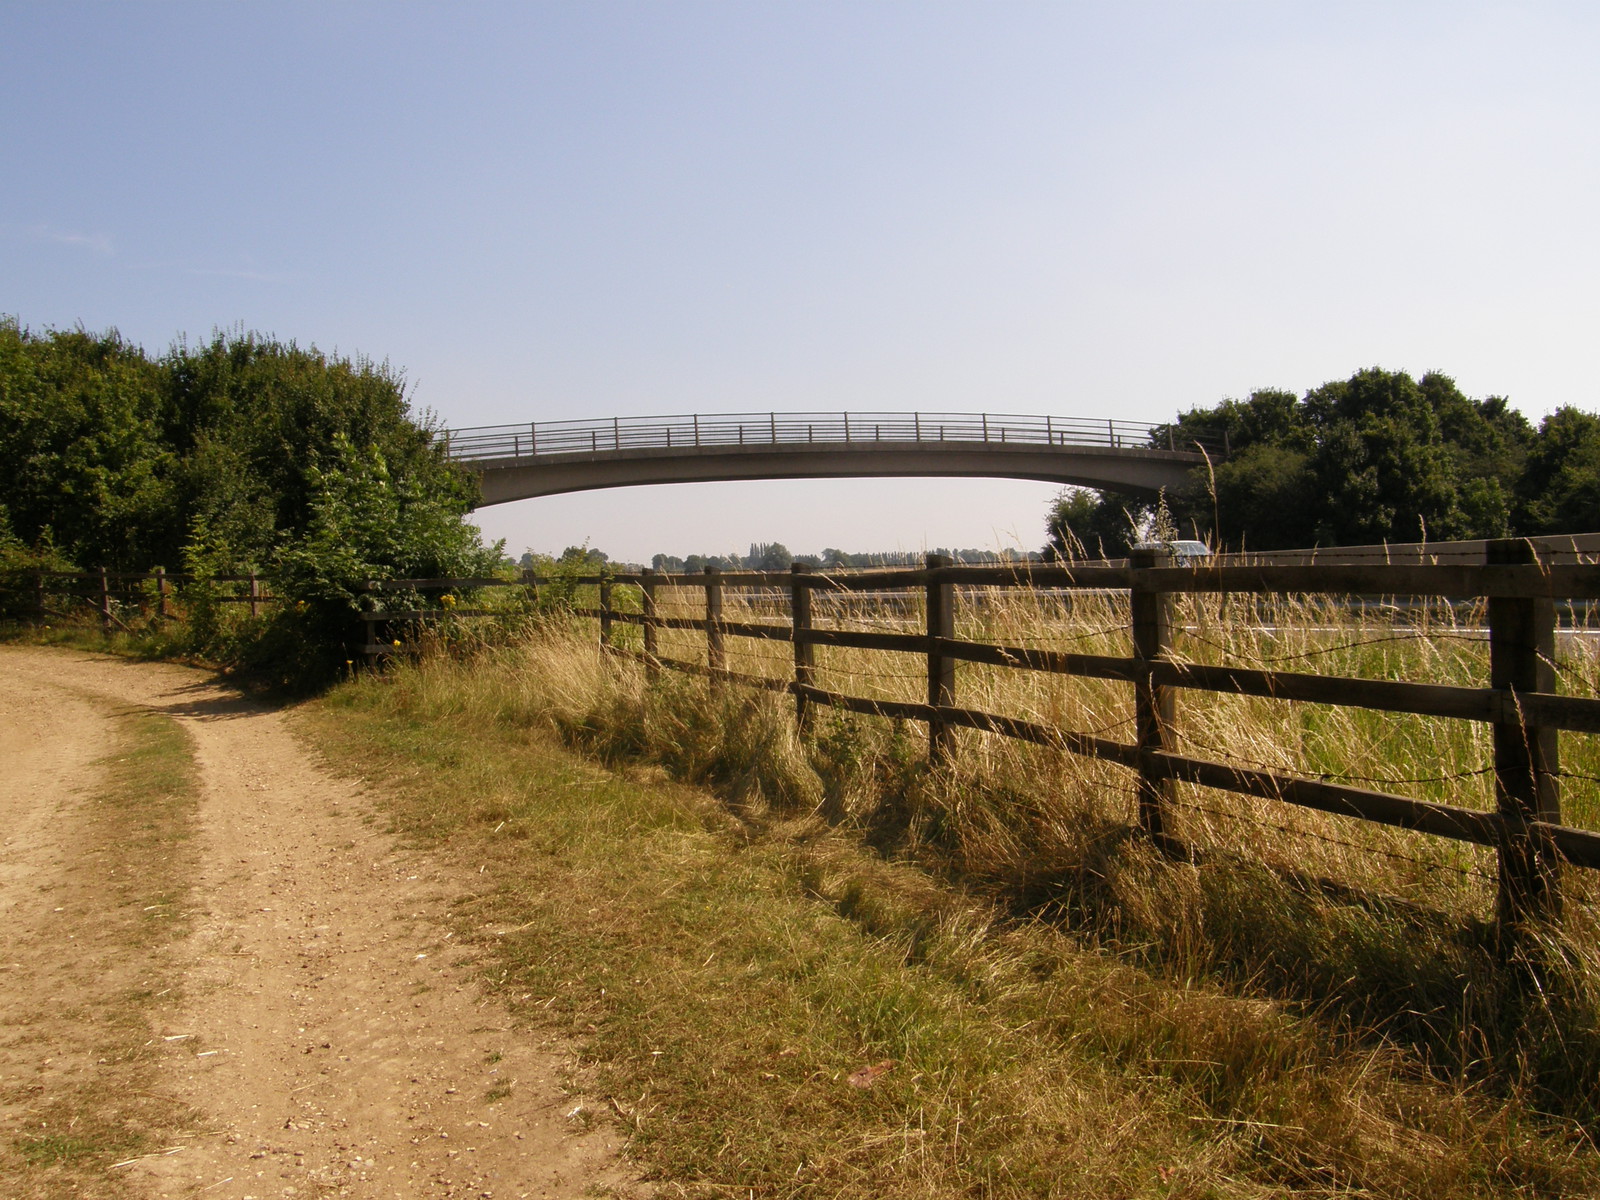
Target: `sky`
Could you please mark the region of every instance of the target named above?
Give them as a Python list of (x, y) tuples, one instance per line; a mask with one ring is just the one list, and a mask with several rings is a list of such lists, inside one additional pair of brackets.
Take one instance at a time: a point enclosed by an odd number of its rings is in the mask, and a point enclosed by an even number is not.
[[(565, 3), (0, 2), (0, 311), (34, 329), (113, 326), (151, 352), (237, 327), (388, 363), (405, 376), (411, 401), (451, 427), (627, 415), (853, 409), (998, 412), (1157, 421), (1264, 386), (1302, 392), (1367, 367), (1450, 374), (1469, 396), (1501, 395), (1535, 421), (1560, 405), (1600, 408), (1600, 4), (1234, 0)], [(474, 519), (513, 554), (587, 543), (620, 560), (733, 551), (776, 540), (797, 552), (1039, 547), (1053, 486), (1016, 480), (858, 480), (673, 485), (586, 493), (485, 508)]]

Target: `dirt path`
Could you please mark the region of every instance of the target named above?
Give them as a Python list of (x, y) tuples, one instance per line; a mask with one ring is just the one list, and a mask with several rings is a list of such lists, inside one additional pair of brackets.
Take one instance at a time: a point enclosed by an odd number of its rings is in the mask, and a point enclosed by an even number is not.
[[(56, 895), (76, 854), (74, 808), (89, 787), (119, 711), (141, 707), (174, 716), (191, 737), (200, 773), (199, 872), (190, 899), (193, 926), (179, 950), (180, 1005), (158, 1013), (158, 1086), (202, 1115), (199, 1128), (171, 1144), (183, 1148), (119, 1168), (151, 1197), (264, 1200), (268, 1197), (573, 1197), (628, 1185), (606, 1125), (584, 1134), (583, 1099), (563, 1089), (564, 1055), (511, 1025), (500, 1005), (477, 992), (467, 958), (452, 946), (443, 912), (465, 887), (424, 855), (399, 849), (355, 786), (318, 769), (291, 735), (280, 714), (241, 698), (202, 672), (57, 650), (0, 647), (0, 927), (13, 933), (64, 919)], [(50, 1004), (40, 990), (60, 986), (50, 958), (70, 954), (72, 942), (62, 936), (6, 938), (0, 1004)], [(55, 1047), (33, 1046), (36, 1071), (47, 1072)]]

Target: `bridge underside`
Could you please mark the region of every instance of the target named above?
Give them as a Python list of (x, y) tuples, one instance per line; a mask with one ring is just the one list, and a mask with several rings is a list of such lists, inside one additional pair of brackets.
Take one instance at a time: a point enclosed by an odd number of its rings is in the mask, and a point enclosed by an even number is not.
[(1163, 487), (1177, 487), (1204, 460), (1199, 454), (1151, 449), (927, 441), (652, 448), (480, 460), (460, 464), (481, 476), (482, 507), (535, 497), (598, 489), (671, 483), (811, 478), (884, 477), (974, 477), (1027, 479), (1106, 490), (1151, 498)]

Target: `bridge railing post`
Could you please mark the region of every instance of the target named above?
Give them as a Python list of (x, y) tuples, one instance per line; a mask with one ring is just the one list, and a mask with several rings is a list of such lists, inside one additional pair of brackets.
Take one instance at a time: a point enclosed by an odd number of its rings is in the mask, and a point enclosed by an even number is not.
[[(954, 639), (954, 589), (952, 584), (929, 579), (925, 589), (926, 631), (929, 642), (927, 656), (928, 705), (937, 708), (954, 706), (956, 660), (943, 654), (938, 647), (936, 639)], [(948, 762), (953, 749), (954, 729), (934, 714), (928, 721), (929, 749), (929, 766), (936, 769)], [(925, 559), (925, 566), (929, 571), (952, 565), (952, 559), (947, 556), (929, 553)]]
[(108, 637), (112, 631), (112, 612), (108, 573), (106, 567), (102, 566), (97, 569), (99, 589), (99, 610), (103, 634)]
[(712, 688), (716, 690), (726, 669), (723, 627), (723, 587), (720, 568), (709, 565), (704, 568), (705, 610), (705, 630), (707, 646), (707, 665)]
[(797, 726), (802, 735), (809, 731), (812, 708), (804, 690), (813, 686), (815, 645), (808, 639), (812, 626), (812, 589), (802, 583), (802, 577), (810, 573), (811, 567), (807, 563), (796, 562), (792, 564), (790, 589), (795, 691), (795, 711)]

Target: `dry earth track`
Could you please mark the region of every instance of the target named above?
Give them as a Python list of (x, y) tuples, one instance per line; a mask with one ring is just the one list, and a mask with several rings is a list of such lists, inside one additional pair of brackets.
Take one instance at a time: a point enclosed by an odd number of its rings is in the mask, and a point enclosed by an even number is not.
[[(134, 1195), (240, 1200), (286, 1197), (573, 1197), (631, 1185), (606, 1124), (584, 1132), (583, 1098), (571, 1091), (569, 1054), (511, 1023), (502, 1007), (475, 987), (469, 955), (451, 945), (445, 907), (470, 887), (440, 863), (396, 844), (356, 786), (317, 767), (292, 735), (282, 713), (244, 698), (203, 672), (55, 649), (2, 647), (0, 656), (0, 959), (0, 1086), (46, 1093), (76, 1044), (90, 1044), (94, 1030), (73, 1029), (59, 989), (96, 985), (70, 976), (75, 942), (96, 922), (95, 882), (73, 867), (85, 861), (83, 812), (120, 714), (143, 709), (171, 715), (191, 737), (200, 778), (197, 872), (188, 895), (190, 930), (176, 948), (174, 1006), (149, 1009), (156, 1090), (201, 1116), (161, 1147), (183, 1147), (117, 1169)], [(0, 1106), (0, 1142), (15, 1144), (27, 1105)], [(17, 1029), (17, 1014), (53, 1013), (46, 1040)]]

